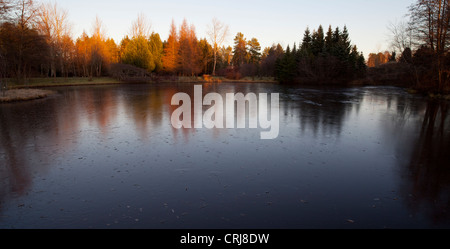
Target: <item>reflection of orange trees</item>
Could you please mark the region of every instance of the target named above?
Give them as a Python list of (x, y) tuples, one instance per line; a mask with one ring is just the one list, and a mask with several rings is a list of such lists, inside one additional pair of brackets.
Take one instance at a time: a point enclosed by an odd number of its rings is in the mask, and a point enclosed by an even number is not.
[(205, 86), (209, 86), (208, 87), (213, 85), (217, 83), (222, 83), (222, 79), (217, 77), (214, 77), (210, 75), (203, 75), (203, 83), (204, 81), (203, 85)]
[(101, 129), (105, 132), (105, 130), (112, 122), (112, 121), (117, 114), (117, 107), (116, 109), (117, 101), (117, 96), (113, 95), (112, 91), (106, 91), (105, 93), (97, 94), (96, 101), (95, 100), (96, 106), (96, 110), (95, 112), (97, 117), (97, 121)]
[(102, 89), (94, 89), (82, 91), (80, 95), (74, 100), (83, 103), (82, 107), (84, 111), (88, 114), (87, 119), (90, 123), (96, 123), (103, 133), (106, 133), (109, 125), (111, 124), (113, 119), (117, 116), (117, 110), (118, 98), (114, 91), (102, 91)]
[[(179, 91), (180, 95), (174, 96), (171, 101), (172, 105), (172, 125), (176, 134), (178, 129), (187, 134), (191, 132), (210, 130), (211, 130), (217, 138), (221, 133), (226, 133), (227, 129), (258, 129), (258, 115), (260, 124), (263, 129), (272, 128), (277, 125), (279, 120), (278, 111), (278, 104), (279, 96), (271, 94), (271, 100), (269, 104), (267, 97), (267, 93), (258, 93), (259, 87), (251, 84), (246, 84), (236, 85), (231, 83), (219, 84), (211, 84), (194, 85), (195, 90), (189, 89)], [(272, 118), (268, 120), (266, 115), (273, 117), (275, 113), (276, 119)], [(260, 110), (258, 114), (258, 106)]]
[(6, 163), (4, 164), (9, 182), (9, 191), (20, 195), (24, 194), (26, 190), (31, 184), (31, 174), (26, 167), (25, 163), (23, 159), (24, 149), (25, 144), (23, 139), (16, 139), (15, 134), (10, 129), (11, 124), (10, 124), (5, 116), (0, 119), (0, 136), (1, 146), (4, 150)]
[[(170, 105), (173, 96), (178, 93), (180, 92), (184, 92), (190, 95), (191, 96), (193, 96), (193, 92), (191, 87), (187, 88), (180, 87), (179, 85), (170, 85), (165, 90), (166, 94), (164, 97), (164, 103), (169, 103), (168, 108), (168, 115), (166, 120), (170, 123), (170, 119), (172, 114), (179, 106), (174, 105)], [(195, 133), (195, 129), (183, 129), (185, 128), (178, 129), (174, 128), (171, 124), (172, 135), (173, 134), (174, 143), (178, 143), (178, 136), (180, 133), (183, 137), (184, 141), (188, 141), (191, 134)], [(194, 117), (192, 112), (191, 115), (191, 127), (194, 127)], [(195, 108), (192, 102), (191, 104), (191, 108)]]
[[(136, 85), (136, 89), (129, 92), (123, 100), (123, 105), (126, 109), (126, 113), (131, 117), (138, 132), (141, 138), (147, 138), (148, 136), (149, 130), (161, 126), (166, 121), (170, 122), (170, 112), (173, 111), (171, 106), (169, 105), (171, 100), (172, 94), (175, 94), (176, 89), (171, 87), (170, 85), (165, 86), (154, 85), (150, 87), (143, 85)], [(164, 120), (166, 116), (168, 120)]]
[(450, 196), (450, 170), (448, 166), (450, 165), (450, 134), (448, 130), (450, 126), (449, 113), (449, 104), (445, 102), (428, 101), (426, 110), (419, 138), (414, 145), (412, 157), (408, 167), (410, 183), (409, 193), (413, 194), (414, 200), (409, 203), (415, 211), (425, 206), (431, 212), (430, 215), (435, 222), (444, 221), (450, 218), (449, 210)]
[(27, 192), (32, 183), (32, 172), (36, 172), (40, 170), (46, 170), (46, 166), (52, 159), (72, 145), (73, 140), (67, 139), (67, 135), (78, 129), (78, 123), (77, 115), (66, 115), (69, 113), (75, 113), (77, 107), (71, 103), (63, 106), (56, 106), (56, 102), (49, 100), (45, 100), (38, 105), (27, 107), (27, 115), (23, 115), (25, 111), (21, 105), (13, 106), (4, 106), (0, 107), (0, 168), (0, 173), (4, 171), (6, 175), (4, 183), (3, 191), (0, 195), (0, 202), (11, 194), (23, 195)]

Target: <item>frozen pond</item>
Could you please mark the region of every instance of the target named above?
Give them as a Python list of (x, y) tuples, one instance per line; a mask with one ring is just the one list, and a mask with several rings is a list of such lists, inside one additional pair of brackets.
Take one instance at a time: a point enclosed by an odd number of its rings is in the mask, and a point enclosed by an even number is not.
[(53, 88), (60, 93), (47, 99), (20, 103), (0, 104), (0, 228), (266, 228), (450, 228), (450, 121), (447, 102), (432, 101), (405, 93), (402, 89), (386, 87), (337, 88), (304, 88), (271, 84), (205, 84), (202, 92), (233, 93), (280, 93), (280, 127), (278, 139), (261, 141), (259, 129), (173, 129), (170, 116), (177, 107), (171, 105), (171, 97), (178, 92), (193, 93), (194, 84), (175, 84), (96, 86)]

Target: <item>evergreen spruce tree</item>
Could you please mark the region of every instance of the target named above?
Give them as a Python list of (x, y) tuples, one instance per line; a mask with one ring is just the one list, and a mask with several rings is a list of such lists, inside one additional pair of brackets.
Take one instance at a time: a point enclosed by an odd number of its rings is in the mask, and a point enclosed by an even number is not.
[(329, 54), (331, 53), (334, 45), (333, 36), (333, 31), (331, 25), (330, 25), (327, 32), (325, 39), (325, 52)]
[(396, 52), (394, 51), (389, 59), (390, 62), (396, 62)]
[(295, 55), (292, 50), (291, 52), (290, 46), (288, 46), (284, 55), (281, 59), (277, 60), (276, 65), (276, 77), (279, 82), (286, 83), (290, 83), (294, 81), (296, 73), (296, 66)]
[(300, 53), (304, 56), (311, 54), (312, 39), (310, 31), (308, 27), (305, 31), (304, 35), (300, 49)]
[(359, 56), (359, 53), (356, 46), (357, 45), (353, 46), (352, 50), (349, 56), (349, 61), (351, 65), (352, 65), (355, 70), (356, 68), (356, 63)]
[(367, 67), (366, 63), (365, 62), (365, 58), (362, 52), (361, 51), (358, 57), (356, 62), (357, 68), (357, 70), (358, 76), (362, 76), (366, 73)]
[(278, 81), (285, 83), (294, 81), (324, 83), (339, 83), (354, 79), (356, 77), (363, 76), (366, 71), (366, 66), (363, 54), (359, 52), (356, 46), (352, 46), (347, 28), (345, 25), (342, 32), (338, 26), (333, 30), (331, 24), (325, 35), (321, 24), (318, 29), (311, 34), (309, 28), (305, 29), (302, 42), (298, 49), (296, 43), (291, 50), (289, 45), (283, 56), (276, 61), (275, 71), (275, 75)]
[(343, 32), (340, 32), (339, 28), (336, 28), (336, 29), (333, 36), (334, 37), (333, 41), (334, 45), (331, 54), (336, 57), (342, 62), (348, 62), (352, 47), (351, 48), (351, 43), (349, 39), (348, 29), (345, 26)]
[(340, 44), (341, 38), (341, 33), (339, 27), (336, 27), (336, 28), (333, 34), (332, 45), (331, 54), (335, 56), (339, 55), (338, 54), (337, 49), (339, 42)]
[(340, 46), (341, 46), (345, 55), (349, 55), (351, 52), (352, 47), (351, 46), (351, 42), (349, 38), (349, 35), (348, 30), (346, 26), (345, 25), (342, 33), (341, 36), (341, 42)]
[(316, 56), (320, 55), (323, 51), (325, 43), (324, 36), (324, 32), (321, 24), (316, 32), (313, 32), (312, 39), (312, 45), (311, 47), (313, 55)]

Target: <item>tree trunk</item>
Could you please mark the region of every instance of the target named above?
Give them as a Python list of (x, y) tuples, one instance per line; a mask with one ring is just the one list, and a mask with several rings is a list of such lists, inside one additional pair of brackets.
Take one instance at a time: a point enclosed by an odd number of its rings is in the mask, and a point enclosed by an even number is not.
[(214, 76), (216, 75), (216, 71), (217, 57), (217, 49), (215, 49), (214, 54), (214, 63), (212, 75)]

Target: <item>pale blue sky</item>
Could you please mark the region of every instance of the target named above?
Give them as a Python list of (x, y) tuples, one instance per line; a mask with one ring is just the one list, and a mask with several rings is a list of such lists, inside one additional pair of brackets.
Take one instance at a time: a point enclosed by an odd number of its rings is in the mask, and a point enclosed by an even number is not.
[(330, 24), (334, 27), (347, 25), (352, 43), (358, 46), (367, 58), (368, 53), (389, 50), (388, 39), (389, 33), (387, 27), (390, 22), (394, 22), (403, 18), (407, 12), (407, 8), (416, 0), (347, 0), (343, 1), (331, 0), (308, 1), (304, 0), (284, 0), (272, 1), (238, 0), (217, 1), (211, 0), (160, 1), (148, 0), (128, 0), (124, 1), (110, 0), (95, 1), (91, 0), (51, 0), (69, 12), (69, 18), (73, 25), (72, 33), (74, 37), (78, 37), (83, 31), (90, 33), (93, 22), (96, 16), (100, 17), (106, 28), (108, 36), (113, 38), (118, 43), (129, 31), (132, 23), (137, 17), (139, 13), (144, 13), (152, 24), (152, 31), (159, 33), (163, 41), (167, 38), (172, 18), (179, 27), (184, 18), (196, 27), (197, 35), (200, 39), (206, 37), (206, 28), (214, 16), (228, 25), (230, 29), (228, 44), (232, 44), (233, 39), (237, 32), (242, 32), (248, 40), (254, 37), (259, 40), (263, 48), (279, 42), (284, 47), (301, 41), (304, 31), (308, 26), (312, 30), (317, 28), (321, 23), (326, 29)]

